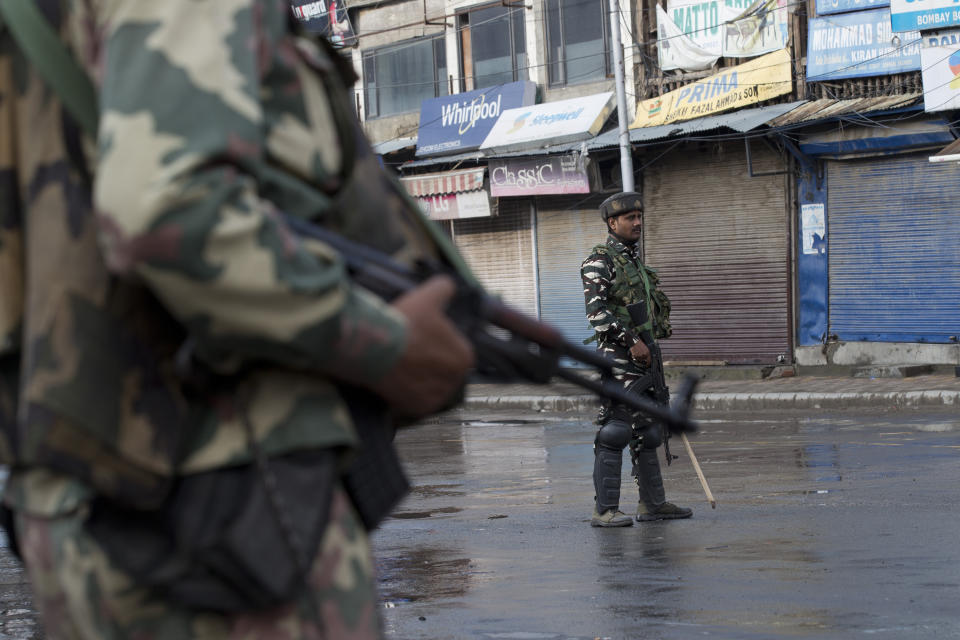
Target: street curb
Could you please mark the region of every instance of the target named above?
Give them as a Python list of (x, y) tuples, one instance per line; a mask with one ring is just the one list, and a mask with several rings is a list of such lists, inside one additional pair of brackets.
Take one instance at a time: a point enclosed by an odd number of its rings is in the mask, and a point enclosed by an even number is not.
[[(869, 407), (928, 408), (960, 405), (960, 390), (926, 390), (922, 391), (888, 392), (778, 392), (756, 393), (697, 393), (694, 399), (694, 408), (703, 411), (783, 410), (807, 410), (863, 408)], [(597, 409), (599, 403), (594, 396), (552, 396), (523, 395), (519, 396), (468, 396), (461, 406), (465, 409), (507, 409), (559, 412)]]

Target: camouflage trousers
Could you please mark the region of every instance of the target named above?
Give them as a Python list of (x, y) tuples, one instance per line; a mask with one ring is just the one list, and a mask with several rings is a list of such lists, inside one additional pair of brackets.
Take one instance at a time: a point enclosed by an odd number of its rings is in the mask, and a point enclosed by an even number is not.
[(17, 513), (16, 522), (21, 550), (33, 590), (34, 602), (41, 615), (48, 640), (176, 640), (199, 639), (222, 640), (316, 640), (343, 639), (370, 640), (383, 638), (373, 573), (373, 563), (367, 536), (343, 489), (338, 488), (333, 497), (329, 524), (309, 577), (309, 587), (296, 602), (263, 611), (232, 615), (193, 611), (164, 601), (113, 567), (103, 551), (83, 529), (84, 510), (50, 518)]
[[(649, 373), (649, 368), (640, 365), (630, 357), (629, 352), (625, 347), (612, 343), (601, 341), (598, 345), (597, 350), (613, 360), (615, 365), (612, 369), (612, 378), (625, 390), (629, 389), (632, 384)], [(644, 431), (655, 426), (655, 422), (646, 416), (629, 410), (619, 404), (620, 412), (630, 413), (631, 437), (628, 447), (630, 451), (634, 469), (633, 475), (636, 476), (636, 468), (639, 454), (642, 447), (642, 435)], [(601, 427), (610, 417), (617, 405), (607, 403), (601, 406), (596, 423)], [(634, 392), (645, 393), (634, 389)]]

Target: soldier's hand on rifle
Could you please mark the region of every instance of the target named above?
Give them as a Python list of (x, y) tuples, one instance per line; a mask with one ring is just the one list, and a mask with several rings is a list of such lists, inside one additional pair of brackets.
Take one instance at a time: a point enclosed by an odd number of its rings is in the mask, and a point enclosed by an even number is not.
[(386, 376), (373, 386), (373, 390), (385, 400), (397, 414), (410, 418), (422, 417), (445, 407), (462, 387), (469, 369), (474, 365), (475, 354), (472, 346), (444, 312), (455, 292), (454, 280), (446, 276), (435, 276), (396, 299), (391, 305), (409, 321), (406, 347), (395, 367)]
[(651, 356), (650, 351), (646, 344), (642, 340), (638, 340), (630, 349), (629, 352), (632, 358), (637, 362), (644, 365), (649, 365), (651, 362)]

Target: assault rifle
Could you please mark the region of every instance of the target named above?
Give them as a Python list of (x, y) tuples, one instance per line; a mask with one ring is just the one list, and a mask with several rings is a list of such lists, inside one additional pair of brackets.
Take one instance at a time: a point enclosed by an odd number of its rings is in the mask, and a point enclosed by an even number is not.
[[(647, 388), (651, 389), (651, 396), (653, 401), (662, 406), (668, 406), (670, 401), (670, 392), (665, 380), (661, 350), (652, 334), (654, 327), (648, 312), (646, 301), (642, 301), (625, 306), (635, 326), (642, 327), (650, 323), (651, 329), (639, 331), (640, 337), (650, 352), (649, 384)], [(664, 433), (662, 439), (667, 465), (669, 466), (676, 457), (671, 454), (669, 446), (669, 433)]]
[[(299, 236), (320, 241), (338, 251), (356, 283), (389, 301), (412, 289), (432, 275), (447, 274), (457, 282), (457, 291), (447, 313), (476, 348), (479, 373), (496, 375), (499, 379), (520, 380), (542, 384), (558, 378), (574, 384), (598, 396), (627, 406), (661, 422), (673, 433), (695, 432), (698, 426), (688, 415), (696, 383), (693, 377), (683, 381), (675, 406), (659, 404), (627, 392), (611, 378), (614, 361), (599, 353), (571, 344), (553, 327), (515, 311), (466, 281), (448, 267), (439, 263), (421, 262), (414, 269), (401, 264), (382, 252), (354, 242), (299, 218), (285, 216), (288, 226)], [(559, 367), (563, 357), (593, 368), (602, 374), (598, 381), (582, 373)]]

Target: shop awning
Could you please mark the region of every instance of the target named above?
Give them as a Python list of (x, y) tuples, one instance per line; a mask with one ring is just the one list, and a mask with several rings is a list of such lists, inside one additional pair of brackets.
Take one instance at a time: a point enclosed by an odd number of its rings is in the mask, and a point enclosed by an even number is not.
[(954, 140), (940, 151), (928, 158), (930, 162), (943, 162), (960, 161), (960, 140)]
[(417, 141), (417, 137), (402, 137), (392, 139), (372, 145), (374, 153), (381, 155), (385, 155), (402, 149), (415, 147)]
[(401, 182), (412, 196), (419, 197), (424, 197), (441, 194), (452, 194), (480, 190), (483, 186), (485, 167), (477, 167), (440, 173), (419, 175), (401, 178)]

